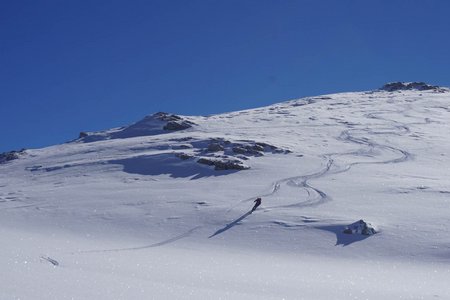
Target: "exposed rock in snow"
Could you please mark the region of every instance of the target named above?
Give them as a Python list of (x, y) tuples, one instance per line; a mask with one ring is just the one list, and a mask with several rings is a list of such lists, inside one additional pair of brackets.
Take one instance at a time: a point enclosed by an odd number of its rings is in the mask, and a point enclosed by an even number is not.
[(369, 223), (368, 223), (361, 219), (361, 220), (351, 224), (344, 229), (343, 233), (348, 234), (357, 234), (368, 235), (372, 235), (377, 233), (373, 226)]
[(199, 158), (197, 162), (201, 164), (209, 165), (210, 166), (215, 166), (215, 170), (242, 170), (249, 169), (250, 167), (246, 165), (241, 161), (236, 159), (224, 158), (220, 159), (212, 158)]
[(25, 149), (22, 149), (18, 151), (12, 151), (1, 153), (0, 154), (0, 164), (5, 163), (12, 160), (19, 159), (21, 155), (25, 154)]
[(221, 144), (216, 142), (213, 142), (208, 145), (207, 151), (212, 152), (216, 152), (225, 150), (224, 149), (224, 148)]
[(93, 132), (80, 132), (78, 141), (87, 142), (92, 142), (104, 140), (122, 138), (120, 139), (142, 136), (148, 136), (162, 134), (170, 132), (182, 130), (190, 128), (195, 124), (194, 122), (187, 120), (187, 118), (172, 114), (161, 112), (159, 112), (152, 115), (147, 116), (143, 119), (131, 125), (105, 131)]
[[(267, 143), (259, 142), (249, 140), (232, 142), (223, 138), (212, 138), (208, 140), (201, 140), (189, 139), (190, 144), (183, 144), (183, 149), (188, 149), (192, 150), (191, 154), (185, 153), (176, 153), (175, 156), (183, 160), (186, 160), (192, 158), (196, 158), (198, 163), (207, 165), (214, 166), (216, 170), (245, 170), (251, 168), (242, 162), (251, 158), (252, 157), (260, 157), (264, 155), (264, 153), (281, 154), (286, 154), (292, 152)], [(172, 145), (172, 149), (182, 149), (179, 145)], [(183, 139), (177, 139), (177, 141), (186, 141)]]
[(250, 146), (236, 146), (232, 148), (232, 149), (234, 153), (241, 154), (248, 156), (263, 156), (263, 153), (257, 150)]
[(382, 90), (391, 92), (395, 91), (410, 90), (417, 90), (421, 91), (428, 90), (433, 90), (439, 92), (443, 92), (446, 90), (438, 86), (436, 86), (430, 85), (423, 82), (391, 82), (393, 83), (388, 83), (384, 85), (381, 89)]
[(178, 153), (174, 154), (177, 155), (175, 156), (183, 160), (187, 160), (193, 158), (194, 156), (189, 154), (183, 153)]

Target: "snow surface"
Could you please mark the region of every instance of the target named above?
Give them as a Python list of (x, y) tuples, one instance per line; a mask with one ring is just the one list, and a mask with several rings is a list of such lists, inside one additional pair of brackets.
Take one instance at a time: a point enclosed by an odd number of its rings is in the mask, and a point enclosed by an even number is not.
[[(299, 99), (261, 108), (204, 117), (182, 117), (196, 125), (189, 129), (173, 132), (163, 132), (152, 124), (146, 136), (112, 135), (119, 129), (104, 131), (109, 139), (81, 140), (41, 149), (27, 150), (19, 158), (0, 165), (0, 271), (0, 299), (450, 299), (450, 185), (449, 172), (450, 92), (409, 91), (345, 93)], [(241, 155), (229, 149), (208, 153), (208, 145), (218, 141), (232, 145), (269, 144), (282, 151), (264, 151), (259, 155)], [(213, 167), (197, 163), (200, 157), (241, 160), (251, 169), (216, 171)], [(370, 222), (378, 233), (370, 236), (343, 234), (345, 227), (361, 219)], [(255, 212), (249, 213), (255, 197), (262, 197), (262, 204)]]

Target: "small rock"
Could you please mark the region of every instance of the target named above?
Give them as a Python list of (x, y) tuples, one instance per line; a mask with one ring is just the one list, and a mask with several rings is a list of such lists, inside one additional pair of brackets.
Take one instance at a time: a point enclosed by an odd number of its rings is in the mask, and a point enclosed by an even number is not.
[(249, 169), (249, 167), (248, 166), (243, 164), (241, 161), (237, 160), (227, 160), (221, 161), (219, 160), (214, 163), (216, 171), (217, 170), (242, 170)]
[(192, 149), (193, 147), (192, 145), (188, 144), (182, 144), (178, 145), (174, 145), (170, 147), (173, 149)]
[(201, 158), (197, 160), (198, 163), (207, 165), (211, 166), (215, 166), (215, 170), (242, 170), (249, 169), (250, 167), (244, 164), (239, 160), (219, 159), (215, 159)]
[(175, 156), (183, 160), (187, 160), (193, 158), (193, 155), (188, 154), (184, 153), (178, 153), (176, 154), (175, 155)]
[(263, 153), (254, 149), (261, 149), (261, 146), (254, 145), (252, 146), (248, 145), (244, 146), (243, 145), (240, 145), (233, 147), (232, 150), (234, 153), (241, 154), (249, 156), (263, 156)]
[(206, 158), (201, 158), (197, 160), (197, 163), (208, 165), (210, 166), (214, 165), (214, 161)]
[(246, 154), (247, 150), (245, 148), (238, 146), (234, 147), (233, 146), (232, 151), (235, 153), (242, 154)]
[(224, 149), (224, 147), (218, 143), (210, 143), (208, 146), (207, 151), (210, 152), (214, 152), (223, 151)]

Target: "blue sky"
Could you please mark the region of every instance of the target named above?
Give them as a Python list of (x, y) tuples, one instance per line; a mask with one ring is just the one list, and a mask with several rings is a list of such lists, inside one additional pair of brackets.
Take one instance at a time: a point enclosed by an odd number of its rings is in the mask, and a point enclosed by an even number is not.
[(442, 0), (416, 1), (306, 0), (292, 1), (240, 0), (178, 1), (174, 0), (154, 1), (69, 1), (23, 0), (0, 2), (0, 89), (2, 137), (0, 151), (24, 148), (34, 148), (64, 142), (77, 137), (80, 131), (99, 130), (129, 124), (153, 112), (164, 111), (182, 114), (203, 115), (262, 106), (298, 97), (335, 92), (374, 89), (389, 81), (423, 81), (450, 87), (450, 17), (450, 1)]

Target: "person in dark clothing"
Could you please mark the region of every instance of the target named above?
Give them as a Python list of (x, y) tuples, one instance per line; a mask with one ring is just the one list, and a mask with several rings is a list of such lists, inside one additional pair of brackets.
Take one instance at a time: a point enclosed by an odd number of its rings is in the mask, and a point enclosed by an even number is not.
[(257, 207), (261, 205), (261, 203), (262, 199), (258, 197), (255, 201), (254, 199), (255, 204), (251, 211), (251, 212), (255, 211)]

